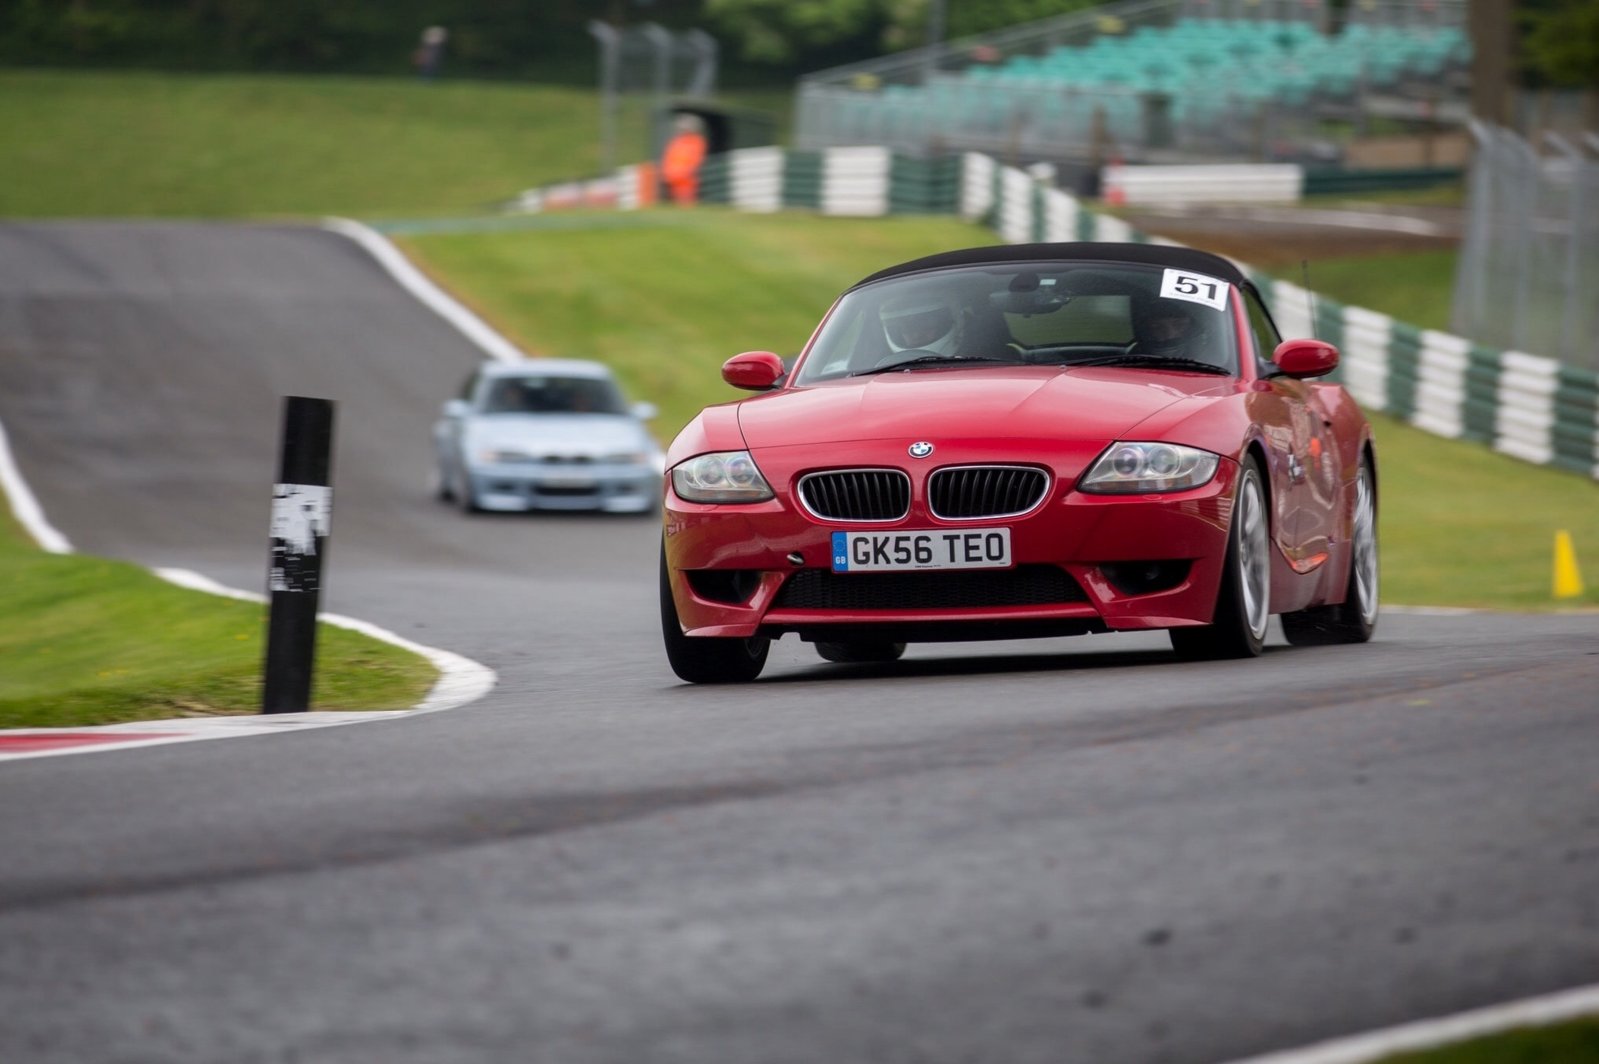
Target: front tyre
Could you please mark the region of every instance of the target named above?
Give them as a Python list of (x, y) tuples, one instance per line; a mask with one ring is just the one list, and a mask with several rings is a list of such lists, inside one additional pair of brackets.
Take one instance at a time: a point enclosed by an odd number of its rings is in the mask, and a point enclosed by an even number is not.
[(1242, 464), (1235, 500), (1221, 584), (1212, 622), (1209, 626), (1169, 629), (1172, 645), (1180, 656), (1192, 659), (1223, 659), (1256, 657), (1262, 652), (1269, 618), (1270, 584), (1269, 523), (1259, 466), (1253, 456)]
[(663, 544), (660, 558), (659, 583), (661, 626), (668, 661), (674, 673), (685, 682), (707, 684), (749, 682), (759, 676), (768, 657), (770, 640), (766, 638), (689, 637), (684, 634), (676, 610), (671, 590), (670, 577)]
[(457, 464), (458, 475), (456, 484), (451, 492), (451, 496), (458, 509), (464, 514), (471, 515), (481, 512), (481, 508), (478, 503), (471, 476), (463, 464)]
[(1369, 463), (1362, 462), (1357, 482), (1351, 543), (1352, 553), (1349, 577), (1344, 602), (1283, 614), (1281, 618), (1286, 639), (1293, 645), (1304, 646), (1363, 643), (1369, 641), (1374, 631), (1379, 608), (1378, 587), (1379, 568), (1376, 529), (1376, 491)]
[(444, 461), (441, 457), (436, 461), (431, 486), (431, 492), (436, 499), (443, 502), (452, 502), (454, 498), (454, 493)]

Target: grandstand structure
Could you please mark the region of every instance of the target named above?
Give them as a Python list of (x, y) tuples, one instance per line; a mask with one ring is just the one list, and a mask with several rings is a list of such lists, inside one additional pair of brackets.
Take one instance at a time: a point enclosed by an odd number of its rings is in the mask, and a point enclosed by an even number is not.
[(1374, 127), (1390, 132), (1466, 121), (1470, 46), (1465, 32), (1466, 0), (1353, 0), (1334, 17), (1325, 0), (1125, 0), (1089, 10), (805, 76), (798, 85), (794, 144), (803, 149), (876, 144), (921, 157), (980, 150), (1015, 163), (1096, 164), (1108, 160), (1161, 162), (1257, 160), (1337, 164), (1346, 141)]

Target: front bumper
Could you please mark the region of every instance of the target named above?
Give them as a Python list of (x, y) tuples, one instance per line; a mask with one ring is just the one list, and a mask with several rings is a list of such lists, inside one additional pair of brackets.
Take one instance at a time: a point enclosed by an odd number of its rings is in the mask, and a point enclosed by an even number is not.
[(520, 463), (477, 466), (467, 472), (477, 505), (485, 510), (504, 511), (554, 510), (636, 513), (649, 512), (660, 502), (661, 472), (653, 466), (597, 464), (580, 466), (569, 464)]
[[(867, 526), (820, 520), (799, 508), (788, 488), (806, 471), (762, 455), (762, 466), (778, 497), (750, 506), (688, 503), (668, 488), (664, 509), (665, 547), (677, 616), (688, 635), (734, 637), (796, 633), (807, 639), (866, 637), (904, 642), (996, 638), (1177, 627), (1211, 623), (1220, 584), (1238, 466), (1225, 458), (1209, 484), (1180, 493), (1130, 496), (1089, 495), (1072, 490), (1078, 475), (1098, 451), (1092, 447), (1079, 454), (1056, 456), (1049, 493), (1039, 507), (1019, 518), (951, 521), (930, 516), (922, 492), (928, 469), (903, 467), (913, 475), (910, 515), (872, 529), (956, 529), (1002, 525), (1011, 528), (1013, 569), (880, 574), (831, 574), (831, 532)], [(984, 449), (970, 461), (1038, 461), (1037, 452), (1000, 455)], [(873, 603), (873, 592), (853, 593), (866, 577), (898, 592)], [(959, 450), (954, 453), (942, 465), (961, 464)]]

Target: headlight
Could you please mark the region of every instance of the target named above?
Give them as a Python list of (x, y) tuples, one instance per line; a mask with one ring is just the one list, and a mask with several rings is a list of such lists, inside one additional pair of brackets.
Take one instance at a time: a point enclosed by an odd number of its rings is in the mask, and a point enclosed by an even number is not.
[(1180, 491), (1204, 485), (1214, 477), (1219, 461), (1218, 455), (1200, 449), (1173, 444), (1149, 442), (1118, 442), (1110, 446), (1094, 463), (1079, 484), (1080, 490), (1091, 493), (1144, 493)]
[(650, 455), (643, 451), (631, 451), (614, 453), (605, 455), (600, 459), (603, 464), (627, 465), (643, 465), (649, 463)]
[(744, 503), (765, 501), (774, 494), (747, 451), (704, 454), (688, 460), (674, 467), (671, 472), (673, 488), (680, 497), (689, 501), (707, 503)]

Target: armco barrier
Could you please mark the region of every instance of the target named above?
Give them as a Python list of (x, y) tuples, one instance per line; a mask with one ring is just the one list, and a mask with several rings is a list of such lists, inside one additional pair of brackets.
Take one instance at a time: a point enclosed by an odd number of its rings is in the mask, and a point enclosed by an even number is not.
[(1298, 164), (1216, 164), (1212, 165), (1114, 165), (1103, 168), (1101, 180), (1102, 193), (1107, 203), (1133, 205), (1175, 205), (1193, 203), (1238, 202), (1283, 204), (1298, 203), (1302, 197), (1306, 173)]
[[(1316, 336), (1339, 346), (1343, 356), (1337, 377), (1364, 408), (1386, 413), (1439, 436), (1480, 442), (1519, 459), (1578, 472), (1599, 480), (1599, 374), (1526, 353), (1494, 350), (1447, 333), (1420, 329), (1368, 309), (1345, 306), (1286, 281), (1251, 273), (1285, 336)], [(992, 229), (1009, 242), (1084, 240), (1171, 243), (1137, 231), (1119, 218), (1093, 211), (1072, 194), (1042, 184), (1029, 174), (976, 153), (927, 161), (896, 154), (885, 148), (834, 148), (821, 151), (791, 151), (772, 147), (735, 150), (708, 159), (701, 174), (701, 200), (752, 212), (793, 208), (860, 217), (907, 213), (954, 214)], [(625, 168), (613, 178), (529, 191), (515, 204), (520, 210), (547, 210), (555, 206), (636, 206), (637, 168)]]

